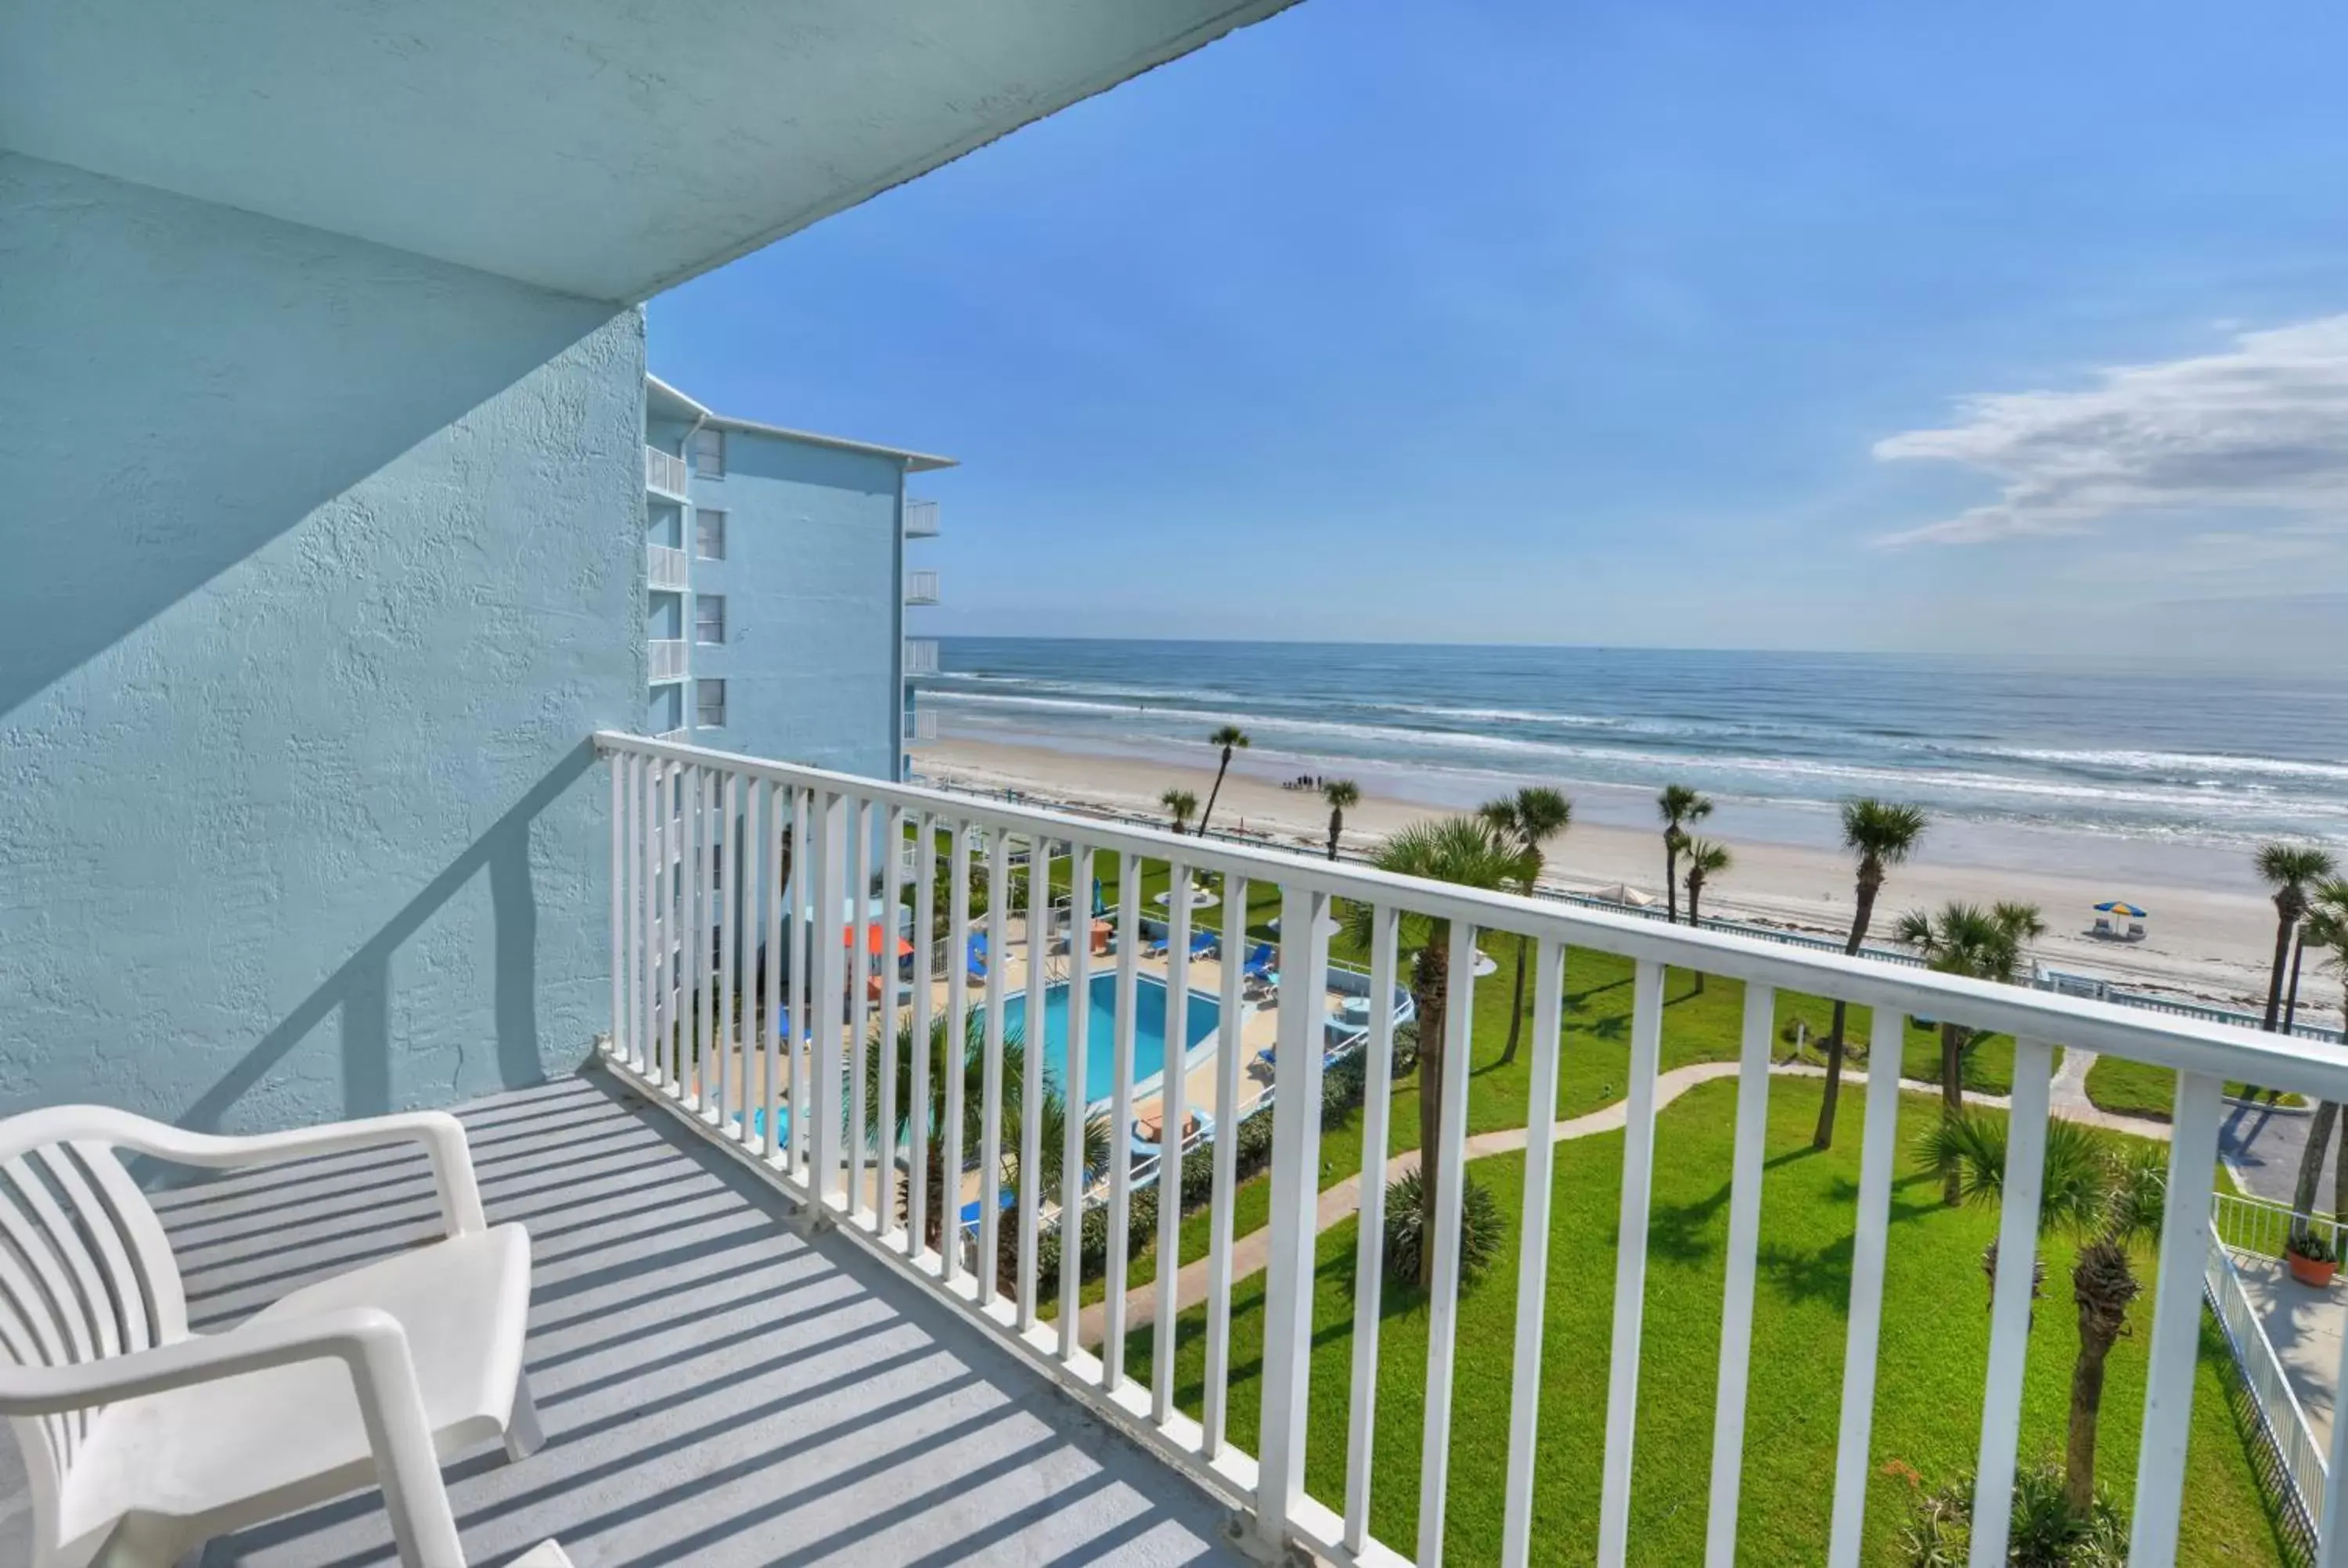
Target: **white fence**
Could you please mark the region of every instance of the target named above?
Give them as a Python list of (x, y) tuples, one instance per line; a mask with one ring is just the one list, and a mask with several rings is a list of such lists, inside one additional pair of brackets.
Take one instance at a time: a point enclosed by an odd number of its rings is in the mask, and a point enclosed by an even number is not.
[(934, 500), (907, 499), (903, 505), (903, 534), (906, 538), (933, 538), (939, 534), (939, 503)]
[(647, 548), (647, 565), (648, 585), (653, 590), (681, 591), (688, 587), (688, 557), (685, 551), (671, 547), (650, 545)]
[(933, 569), (924, 569), (906, 571), (904, 579), (904, 603), (908, 606), (932, 606), (940, 603), (940, 589), (939, 573)]
[[(2204, 1284), (2206, 1296), (2230, 1343), (2270, 1441), (2273, 1444), (2289, 1495), (2287, 1501), (2297, 1509), (2312, 1537), (2322, 1539), (2328, 1491), (2328, 1463), (2302, 1407), (2246, 1292), (2228, 1247), (2234, 1245), (2213, 1236), (2208, 1245)], [(2231, 1194), (2215, 1194), (2222, 1204)], [(2283, 1210), (2286, 1225), (2291, 1211)]]
[[(1706, 1521), (1708, 1563), (1735, 1559), (1776, 989), (1838, 997), (1869, 1008), (1891, 1061), (1905, 1016), (1929, 1016), (2015, 1038), (2014, 1087), (1977, 1455), (1976, 1563), (2003, 1562), (2024, 1386), (2054, 1049), (2069, 1045), (2175, 1069), (2169, 1189), (2197, 1195), (2167, 1209), (2151, 1286), (2130, 1560), (2143, 1568), (2174, 1562), (2211, 1223), (2209, 1190), (2226, 1079), (2348, 1099), (2348, 1050), (1573, 907), (1405, 878), (1344, 863), (1140, 829), (606, 733), (595, 738), (611, 766), (613, 1070), (929, 1289), (1160, 1456), (1242, 1502), (1265, 1552), (1301, 1546), (1346, 1564), (1441, 1560), (1455, 1419), (1461, 1191), (1477, 942), (1529, 940), (1533, 978), (1525, 1045), (1529, 1085), (1509, 1407), (1467, 1412), (1507, 1431), (1500, 1561), (1529, 1562), (1548, 1304), (1552, 1159), (1566, 949), (1613, 955), (1632, 964), (1617, 1247), (1589, 1262), (1614, 1276), (1595, 1557), (1614, 1565), (1629, 1554), (1666, 968), (1745, 982)], [(1131, 889), (1146, 860), (1244, 910), (1250, 887), (1278, 888), (1281, 974), (1323, 975), (1341, 901), (1366, 932), (1370, 995), (1388, 995), (1407, 973), (1409, 933), (1447, 922), (1451, 1007), (1418, 1074), (1438, 1110), (1432, 1246), (1415, 1542), (1380, 1542), (1370, 1531), (1372, 1494), (1407, 1469), (1373, 1454), (1382, 1283), (1377, 1247), (1362, 1247), (1353, 1289), (1351, 1417), (1342, 1484), (1318, 1493), (1306, 1485), (1324, 1051), (1323, 1006), (1278, 1007), (1255, 1451), (1231, 1440), (1235, 1140), (1216, 1140), (1204, 1292), (1185, 1300), (1180, 1269), (1161, 1266), (1152, 1286), (1158, 1326), (1203, 1307), (1203, 1364), (1194, 1416), (1178, 1382), (1174, 1334), (1157, 1333), (1146, 1373), (1128, 1375), (1125, 1247), (1109, 1246), (1098, 1354), (1078, 1341), (1078, 1268), (1058, 1271), (1056, 1323), (1041, 1313), (1040, 1221), (1052, 1204), (1076, 1213), (1090, 1184), (1080, 1116), (1067, 1116), (1056, 1193), (1016, 1179), (1040, 1167), (1040, 1116), (1004, 1116), (1005, 964), (963, 961), (983, 924), (988, 955), (1005, 955), (1017, 848), (1062, 857), (1076, 890), (1109, 864)], [(1869, 1079), (1862, 1141), (1828, 1530), (1812, 1560), (1854, 1568), (1860, 1553), (1895, 1167), (1915, 1121), (1890, 1072)], [(1134, 1119), (1139, 900), (1120, 899), (1111, 1018), (1090, 1019), (1090, 944), (1070, 943), (1064, 1095), (1075, 1106), (1101, 1098), (1086, 1068), (1090, 1030), (1108, 1030), (1113, 1146)], [(877, 882), (883, 908), (897, 908), (911, 881), (912, 972), (945, 979), (911, 987), (909, 1064), (875, 1005), (867, 942), (843, 942), (812, 917)], [(1380, 1234), (1392, 1084), (1393, 1014), (1373, 1007), (1365, 1040), (1361, 1232)], [(1168, 904), (1166, 1040), (1186, 1040), (1192, 902), (1179, 893)], [(1219, 1052), (1203, 1098), (1221, 1127), (1241, 1110), (1238, 1052)], [(1134, 1187), (1131, 1161), (1112, 1156), (1107, 1173), (1109, 1235), (1124, 1235)], [(985, 858), (985, 914), (970, 914), (971, 844), (979, 834), (1014, 849)], [(979, 1267), (942, 1238), (974, 1189)], [(1183, 1126), (1192, 1087), (1167, 1074), (1161, 1124)], [(1026, 1050), (1018, 1103), (1040, 1103), (1044, 1050)], [(1159, 1256), (1178, 1255), (1181, 1204), (1159, 1204)], [(1025, 975), (1026, 1017), (1044, 1018), (1046, 964)], [(977, 1068), (960, 1071), (962, 1020), (978, 1019)], [(1241, 1016), (1241, 965), (1224, 965), (1222, 1011)], [(932, 1062), (931, 1024), (942, 1019), (953, 1058)], [(1026, 876), (1020, 902), (1052, 897), (1048, 878)]]
[(676, 456), (647, 445), (644, 450), (644, 480), (647, 489), (681, 499), (687, 496), (687, 469), (685, 461)]
[(685, 677), (686, 670), (686, 645), (682, 640), (665, 639), (648, 640), (649, 681), (654, 683), (679, 681)]

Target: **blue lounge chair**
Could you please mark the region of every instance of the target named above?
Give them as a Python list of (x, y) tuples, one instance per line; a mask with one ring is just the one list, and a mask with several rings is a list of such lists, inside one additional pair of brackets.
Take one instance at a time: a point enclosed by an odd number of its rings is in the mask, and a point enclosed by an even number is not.
[(966, 945), (966, 965), (967, 978), (973, 981), (984, 981), (987, 972), (988, 944), (984, 933), (973, 933), (968, 938)]
[[(1140, 1125), (1138, 1120), (1128, 1127), (1131, 1158), (1138, 1160), (1160, 1156), (1163, 1152), (1159, 1142), (1145, 1138), (1140, 1132)], [(1212, 1139), (1215, 1125), (1212, 1117), (1204, 1111), (1193, 1109), (1189, 1113), (1198, 1122), (1200, 1138), (1203, 1142)]]
[(1201, 930), (1194, 932), (1189, 948), (1189, 956), (1194, 958), (1218, 956), (1220, 949), (1220, 934), (1211, 930)]

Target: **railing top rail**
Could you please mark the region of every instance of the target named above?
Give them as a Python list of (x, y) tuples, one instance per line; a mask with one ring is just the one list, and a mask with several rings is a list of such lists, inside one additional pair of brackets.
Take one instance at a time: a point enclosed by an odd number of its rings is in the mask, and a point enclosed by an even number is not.
[(1092, 845), (1353, 900), (1387, 903), (1418, 913), (1615, 954), (1796, 990), (1824, 990), (1851, 1001), (2127, 1057), (2193, 1073), (2247, 1081), (2325, 1098), (2348, 1100), (2348, 1046), (2267, 1034), (2210, 1020), (2131, 1009), (2102, 1001), (1897, 966), (1721, 932), (1674, 926), (1580, 907), (1404, 877), (1372, 868), (1273, 849), (1227, 844), (809, 767), (602, 730), (592, 738), (600, 752), (642, 754), (728, 769), (777, 783), (833, 790), (1018, 835), (1085, 839)]

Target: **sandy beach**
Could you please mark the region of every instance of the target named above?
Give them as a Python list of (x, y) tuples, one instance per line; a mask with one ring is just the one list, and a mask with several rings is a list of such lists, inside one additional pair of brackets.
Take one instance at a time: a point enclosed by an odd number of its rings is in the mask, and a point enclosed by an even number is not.
[[(2155, 912), (2143, 942), (2120, 944), (2091, 936), (2094, 904), (2113, 895), (2108, 883), (2024, 865), (1973, 864), (1935, 856), (1930, 834), (1917, 857), (1894, 869), (1878, 909), (1879, 934), (1902, 911), (1957, 899), (1983, 903), (2010, 898), (2038, 904), (2050, 930), (2033, 948), (2040, 964), (2219, 1006), (2262, 1007), (2274, 930), (2273, 907), (2257, 892), (2129, 882), (2129, 896)], [(939, 784), (1089, 806), (1162, 820), (1157, 799), (1169, 787), (1189, 788), (1203, 802), (1214, 782), (1210, 753), (1205, 767), (952, 738), (913, 748), (916, 771)], [(1724, 837), (1736, 857), (1734, 868), (1705, 889), (1706, 914), (1766, 921), (1838, 938), (1847, 929), (1853, 901), (1853, 867), (1845, 857), (1822, 849)], [(1621, 882), (1660, 898), (1663, 877), (1660, 834), (1579, 821), (1550, 850), (1548, 884), (1588, 892)], [(1236, 764), (1216, 808), (1215, 825), (1296, 848), (1324, 845), (1329, 815), (1316, 794), (1292, 790)], [(1346, 815), (1344, 844), (1364, 850), (1406, 821), (1454, 807), (1413, 795), (1406, 774), (1364, 785), (1364, 800)], [(2311, 969), (2302, 985), (2302, 1017), (2336, 1022), (2339, 983), (2329, 972)], [(2072, 866), (2093, 855), (2092, 845), (2058, 861)]]

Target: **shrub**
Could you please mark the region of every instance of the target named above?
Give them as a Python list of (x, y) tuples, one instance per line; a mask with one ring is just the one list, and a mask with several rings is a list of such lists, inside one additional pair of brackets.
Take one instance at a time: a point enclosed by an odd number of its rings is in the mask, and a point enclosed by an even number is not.
[(2286, 1243), (2287, 1251), (2312, 1263), (2330, 1263), (2336, 1264), (2340, 1261), (2337, 1249), (2324, 1238), (2311, 1230), (2304, 1234), (2291, 1237)]
[[(1426, 1226), (1426, 1195), (1416, 1166), (1389, 1185), (1385, 1199), (1384, 1252), (1386, 1273), (1397, 1285), (1415, 1287), (1419, 1276), (1422, 1247), (1432, 1245), (1432, 1235)], [(1472, 1287), (1488, 1269), (1505, 1241), (1506, 1225), (1496, 1198), (1470, 1174), (1463, 1182), (1459, 1263), (1461, 1290)]]
[[(2017, 1468), (2006, 1561), (2019, 1568), (2126, 1568), (2128, 1542), (2128, 1520), (2103, 1488), (2097, 1488), (2093, 1504), (2085, 1515), (2073, 1515), (2064, 1497), (2062, 1469), (2050, 1461)], [(1917, 1499), (1899, 1542), (1900, 1560), (1912, 1568), (1961, 1568), (1969, 1562), (1974, 1479), (1971, 1473)]]

